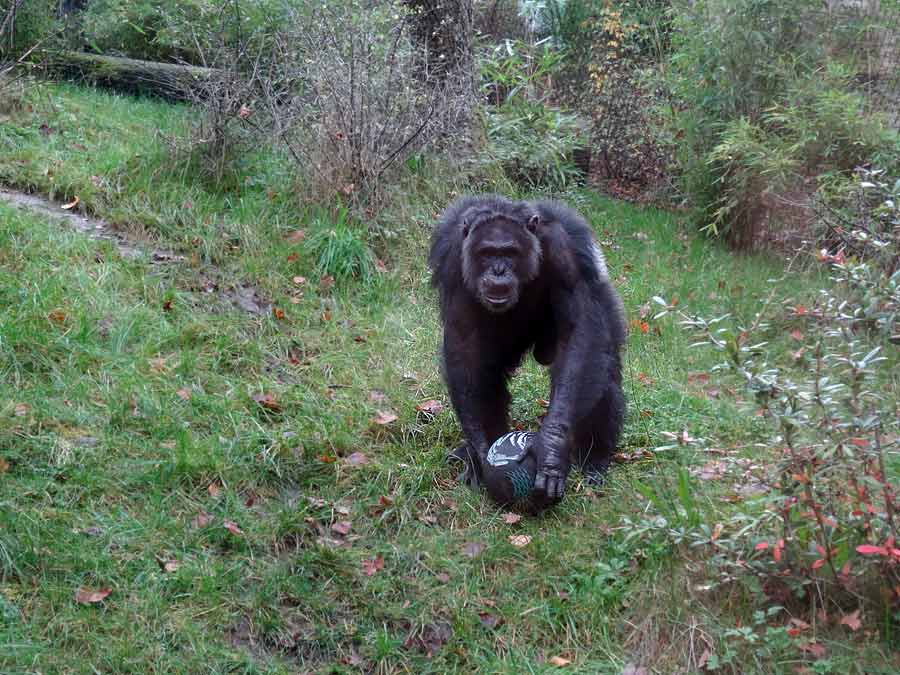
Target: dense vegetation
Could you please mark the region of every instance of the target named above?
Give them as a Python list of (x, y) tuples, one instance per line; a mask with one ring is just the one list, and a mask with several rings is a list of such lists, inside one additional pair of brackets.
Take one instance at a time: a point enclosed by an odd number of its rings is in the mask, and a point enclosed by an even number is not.
[[(896, 672), (900, 593), (896, 490), (900, 473), (900, 151), (883, 45), (895, 5), (884, 1), (879, 12), (822, 12), (817, 4), (763, 0), (503, 2), (461, 2), (347, 3), (313, 12), (305, 2), (95, 2), (60, 19), (57, 3), (17, 3), (15, 22), (0, 20), (0, 183), (107, 222), (91, 236), (44, 214), (0, 202), (0, 638), (1, 672), (529, 672), (562, 668), (584, 672)], [(617, 463), (602, 491), (576, 481), (564, 503), (538, 519), (503, 512), (457, 483), (443, 455), (460, 437), (436, 363), (438, 326), (423, 258), (435, 215), (459, 192), (491, 190), (523, 197), (551, 195), (577, 206), (593, 225), (627, 307), (631, 330), (625, 368), (629, 415)], [(41, 39), (30, 64), (72, 50), (214, 66), (212, 79), (185, 83), (183, 105), (40, 81), (14, 62)], [(546, 373), (529, 361), (513, 383), (515, 423), (534, 429), (548, 393)], [(636, 206), (598, 195), (598, 189), (658, 206)], [(769, 250), (739, 256), (724, 245)]]

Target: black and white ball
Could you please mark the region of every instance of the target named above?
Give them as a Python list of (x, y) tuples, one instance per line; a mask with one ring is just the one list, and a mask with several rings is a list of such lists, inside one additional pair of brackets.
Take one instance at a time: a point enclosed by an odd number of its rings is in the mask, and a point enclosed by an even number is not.
[(505, 506), (516, 506), (522, 508), (530, 508), (531, 498), (538, 463), (531, 449), (536, 432), (517, 431), (506, 434), (495, 441), (489, 449), (482, 469), (484, 485), (489, 495), (498, 503)]

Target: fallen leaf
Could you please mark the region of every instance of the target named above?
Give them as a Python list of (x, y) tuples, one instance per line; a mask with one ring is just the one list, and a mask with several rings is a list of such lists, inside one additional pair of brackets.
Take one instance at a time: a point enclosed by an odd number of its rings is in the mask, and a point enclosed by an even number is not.
[(699, 372), (689, 373), (687, 377), (687, 382), (690, 384), (704, 384), (708, 383), (709, 379), (709, 375), (707, 373)]
[(637, 378), (640, 383), (646, 386), (650, 386), (654, 384), (654, 380), (645, 373), (642, 372), (638, 374)]
[(794, 339), (798, 341), (802, 341), (803, 339), (803, 335), (799, 330), (795, 329), (790, 334), (790, 336)]
[(273, 316), (278, 320), (284, 320), (286, 317), (285, 311), (277, 307), (273, 307), (272, 310)]
[(301, 285), (305, 284), (307, 280), (305, 277), (301, 276), (294, 276), (292, 280), (294, 284)]
[(387, 401), (387, 396), (383, 391), (375, 389), (370, 391), (368, 395), (369, 402), (377, 403), (382, 403)]
[(4, 458), (0, 457), (0, 474), (7, 472), (10, 468), (10, 464)]
[(192, 526), (196, 529), (204, 528), (214, 521), (214, 517), (206, 512), (200, 512), (192, 521)]
[(242, 536), (244, 533), (237, 524), (229, 520), (225, 520), (223, 523), (223, 527), (236, 536)]
[(153, 358), (148, 361), (151, 371), (158, 373), (162, 373), (166, 372), (167, 368), (167, 359), (164, 357), (157, 358)]
[(335, 284), (335, 280), (334, 276), (330, 275), (325, 275), (320, 278), (319, 286), (320, 290), (325, 291), (330, 290)]
[(553, 656), (548, 659), (548, 662), (552, 665), (558, 667), (563, 667), (571, 664), (573, 660), (565, 658), (561, 656)]
[(301, 242), (305, 239), (306, 235), (305, 230), (299, 229), (290, 233), (285, 236), (285, 240), (292, 244)]
[(273, 412), (281, 412), (281, 406), (276, 399), (271, 393), (264, 393), (262, 394), (257, 394), (252, 397), (255, 402), (263, 408)]
[(179, 561), (175, 560), (166, 560), (158, 559), (157, 561), (163, 571), (169, 573), (176, 571), (180, 565)]
[(66, 313), (61, 310), (52, 310), (48, 315), (49, 320), (55, 323), (62, 323), (66, 321), (67, 317)]
[(344, 459), (344, 463), (350, 466), (360, 466), (365, 465), (369, 463), (369, 458), (363, 453), (359, 452), (355, 452), (350, 455)]
[(519, 522), (523, 517), (519, 514), (511, 512), (508, 512), (503, 515), (503, 519), (505, 523), (511, 525)]
[(638, 666), (634, 664), (627, 664), (623, 669), (620, 675), (649, 675), (649, 671), (643, 666)]
[(448, 584), (450, 581), (450, 577), (448, 574), (444, 573), (437, 573), (436, 577), (440, 582), (444, 584)]
[(84, 588), (79, 588), (75, 594), (75, 601), (81, 604), (94, 604), (102, 601), (111, 594), (112, 589), (106, 588), (95, 590)]
[(15, 417), (24, 417), (28, 415), (30, 410), (30, 405), (26, 403), (20, 403), (15, 405), (14, 412)]
[(483, 626), (487, 628), (492, 630), (497, 627), (501, 623), (500, 619), (496, 616), (492, 614), (485, 612), (481, 612), (478, 614), (480, 622)]
[(209, 484), (207, 491), (210, 496), (214, 498), (218, 498), (221, 493), (221, 486), (216, 482), (214, 482)]
[(184, 401), (190, 401), (192, 394), (192, 390), (189, 388), (184, 388), (177, 390), (176, 394)]
[(238, 117), (243, 120), (245, 120), (250, 117), (252, 111), (247, 105), (242, 104), (239, 109), (238, 113)]
[(432, 399), (424, 402), (416, 406), (416, 410), (422, 412), (432, 415), (436, 415), (443, 411), (444, 407), (440, 401)]
[(810, 642), (799, 645), (799, 648), (803, 651), (808, 653), (816, 659), (821, 659), (826, 655), (827, 651), (825, 646), (811, 640)]
[(375, 267), (378, 272), (382, 273), (387, 271), (387, 267), (385, 263), (380, 259), (376, 258), (374, 263)]
[(853, 631), (858, 631), (861, 627), (860, 614), (860, 610), (858, 609), (853, 612), (841, 618), (838, 624), (845, 625)]
[(372, 576), (383, 568), (384, 563), (383, 559), (380, 555), (376, 555), (373, 559), (362, 560), (362, 567), (364, 574), (368, 577)]
[(60, 207), (65, 210), (70, 210), (77, 206), (80, 202), (80, 198), (76, 195), (71, 202), (68, 202)]
[(474, 558), (481, 554), (487, 546), (481, 542), (467, 542), (463, 547), (463, 554), (470, 558)]
[(331, 530), (345, 537), (350, 532), (352, 525), (351, 521), (337, 521), (331, 525)]
[(508, 537), (509, 541), (513, 546), (518, 547), (523, 547), (528, 545), (532, 541), (532, 536), (528, 535), (520, 534), (518, 535), (511, 535)]
[(398, 419), (398, 417), (393, 411), (385, 411), (379, 410), (371, 420), (375, 425), (385, 426), (390, 424)]

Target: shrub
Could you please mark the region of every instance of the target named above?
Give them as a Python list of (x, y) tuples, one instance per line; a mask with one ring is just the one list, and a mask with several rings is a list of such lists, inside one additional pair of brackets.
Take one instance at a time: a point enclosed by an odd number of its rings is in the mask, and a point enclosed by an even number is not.
[(183, 61), (198, 65), (204, 64), (209, 53), (217, 48), (222, 38), (222, 27), (228, 28), (225, 37), (228, 44), (244, 42), (248, 35), (271, 35), (290, 0), (229, 0), (225, 2), (209, 0), (139, 0), (135, 1), (109, 0), (92, 0), (77, 18), (80, 30), (77, 40), (85, 47), (99, 53), (119, 55), (155, 61)]
[[(287, 145), (301, 173), (317, 198), (327, 199), (338, 193), (355, 208), (375, 209), (383, 196), (382, 181), (396, 168), (428, 146), (466, 147), (472, 95), (471, 58), (464, 55), (435, 54), (423, 48), (414, 35), (415, 24), (403, 2), (383, 3), (374, 8), (362, 0), (352, 0), (344, 4), (294, 10), (279, 38), (276, 60), (286, 81), (293, 84), (289, 99), (281, 95), (269, 96), (269, 107), (275, 117), (277, 133)], [(461, 35), (454, 40), (456, 50), (469, 50), (471, 43), (471, 27), (467, 13), (450, 16)], [(457, 64), (457, 69), (438, 68), (439, 77), (432, 77), (431, 58)]]
[[(699, 223), (712, 234), (726, 234), (732, 243), (746, 248), (762, 240), (762, 234), (785, 217), (777, 202), (798, 204), (809, 201), (822, 175), (837, 172), (848, 173), (886, 148), (897, 148), (897, 137), (855, 88), (857, 56), (843, 37), (850, 19), (822, 12), (815, 2), (778, 3), (771, 0), (705, 0), (698, 2), (679, 2), (672, 37), (672, 51), (660, 80), (672, 102), (654, 119), (661, 125), (661, 137), (672, 150), (682, 193), (695, 208)], [(808, 206), (805, 215), (793, 215), (801, 229), (812, 220)]]
[(482, 54), (479, 65), (482, 78), (482, 91), (491, 105), (484, 111), (483, 122), (486, 139), (481, 164), (499, 166), (507, 179), (528, 189), (545, 188), (560, 191), (582, 174), (574, 161), (576, 150), (587, 144), (585, 126), (576, 114), (564, 111), (548, 103), (552, 90), (552, 81), (563, 56), (546, 40), (531, 44), (521, 41), (507, 40)]
[(506, 104), (497, 109), (485, 111), (485, 128), (488, 144), (485, 150), (485, 163), (498, 163), (510, 181), (529, 189), (548, 188), (552, 190), (561, 190), (582, 175), (574, 161), (574, 151), (580, 146), (584, 130), (577, 116), (539, 103), (522, 101)]
[[(734, 374), (744, 385), (759, 411), (771, 422), (772, 437), (767, 455), (748, 459), (756, 495), (737, 501), (730, 512), (716, 514), (711, 522), (696, 524), (663, 511), (642, 523), (629, 523), (635, 538), (653, 532), (703, 553), (713, 584), (739, 583), (776, 606), (788, 606), (796, 617), (816, 618), (821, 623), (836, 622), (858, 608), (867, 616), (882, 617), (884, 631), (900, 621), (900, 555), (897, 504), (900, 475), (900, 387), (895, 375), (900, 359), (895, 345), (900, 343), (900, 202), (900, 181), (878, 179), (879, 174), (867, 173), (860, 185), (870, 206), (868, 216), (844, 230), (848, 245), (812, 253), (814, 262), (828, 268), (829, 278), (816, 297), (807, 300), (778, 298), (776, 285), (765, 310), (749, 326), (726, 316), (710, 320), (684, 315), (684, 326), (700, 335), (697, 344), (714, 347), (726, 358), (719, 372)], [(794, 346), (786, 350), (781, 336), (789, 333)]]

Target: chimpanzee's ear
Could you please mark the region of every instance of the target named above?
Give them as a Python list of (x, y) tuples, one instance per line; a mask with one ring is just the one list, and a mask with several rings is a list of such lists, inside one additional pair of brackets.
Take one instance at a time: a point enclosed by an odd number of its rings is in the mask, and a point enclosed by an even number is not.
[(541, 223), (540, 215), (536, 214), (533, 214), (528, 221), (525, 226), (527, 230), (533, 234), (535, 234), (537, 230)]
[(464, 218), (461, 220), (462, 236), (464, 240), (469, 234), (470, 230), (470, 224), (467, 218)]

